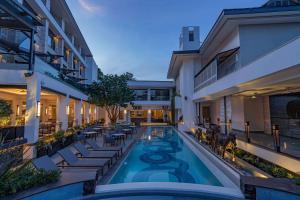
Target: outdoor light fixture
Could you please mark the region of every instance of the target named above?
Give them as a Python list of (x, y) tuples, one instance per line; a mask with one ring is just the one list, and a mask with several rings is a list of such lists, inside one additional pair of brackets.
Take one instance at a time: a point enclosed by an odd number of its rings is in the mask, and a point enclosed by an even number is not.
[(18, 117), (20, 114), (20, 107), (21, 106), (17, 105), (17, 109), (16, 114)]
[(124, 110), (124, 114), (126, 115), (127, 114), (127, 110)]
[(80, 111), (81, 115), (83, 115), (83, 108), (82, 106)]
[(70, 108), (68, 104), (66, 107), (66, 114), (69, 115), (70, 113)]
[(251, 97), (252, 99), (256, 99), (256, 94), (258, 93), (254, 93)]
[(250, 139), (250, 123), (248, 120), (245, 124), (245, 127), (246, 139), (249, 144), (251, 142)]
[(40, 117), (41, 112), (41, 108), (40, 101), (37, 101), (37, 117)]
[(48, 115), (48, 108), (45, 109), (45, 114)]
[(151, 110), (149, 108), (148, 113), (149, 114), (151, 114)]
[(273, 137), (274, 147), (277, 152), (280, 152), (280, 139), (279, 126), (277, 125), (272, 125), (272, 133)]

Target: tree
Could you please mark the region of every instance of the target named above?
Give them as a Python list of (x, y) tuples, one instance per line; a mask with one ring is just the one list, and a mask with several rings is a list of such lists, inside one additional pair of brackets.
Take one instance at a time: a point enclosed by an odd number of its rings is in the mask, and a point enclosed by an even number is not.
[(95, 105), (103, 107), (107, 111), (110, 121), (114, 125), (119, 117), (120, 109), (122, 107), (126, 107), (126, 103), (128, 103), (133, 100), (133, 91), (128, 87), (127, 82), (130, 80), (134, 80), (132, 73), (125, 73), (121, 75), (111, 74), (104, 75), (104, 74), (98, 72), (98, 76), (99, 80), (97, 82), (93, 82), (88, 88), (89, 99), (91, 103), (95, 104)]

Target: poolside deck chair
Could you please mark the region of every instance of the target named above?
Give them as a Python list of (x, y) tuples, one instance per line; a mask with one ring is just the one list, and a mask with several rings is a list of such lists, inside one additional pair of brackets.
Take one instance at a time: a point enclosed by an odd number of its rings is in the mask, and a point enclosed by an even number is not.
[(101, 175), (103, 175), (105, 166), (110, 167), (110, 160), (108, 159), (102, 158), (104, 159), (88, 159), (90, 158), (79, 159), (70, 149), (66, 148), (63, 149), (58, 151), (58, 153), (64, 160), (69, 166), (74, 167), (94, 168), (102, 170), (101, 171)]
[(123, 153), (123, 148), (121, 146), (107, 147), (101, 147), (97, 144), (95, 140), (88, 139), (86, 140), (87, 144), (91, 146), (93, 151), (116, 151), (118, 152), (118, 156), (121, 156)]
[(48, 190), (55, 189), (60, 187), (69, 185), (77, 183), (83, 183), (83, 193), (84, 195), (91, 194), (95, 193), (95, 190), (97, 182), (97, 171), (96, 169), (70, 168), (66, 168), (62, 169), (56, 166), (56, 164), (52, 161), (50, 157), (46, 156), (45, 156), (32, 160), (32, 162), (33, 166), (37, 169), (42, 169), (46, 171), (60, 170), (60, 177), (58, 181), (56, 182), (47, 184), (40, 187), (27, 190), (23, 192), (21, 192), (14, 196), (13, 199), (22, 199), (38, 193), (47, 191)]
[(114, 157), (116, 162), (118, 156), (117, 154), (117, 151), (95, 151), (91, 150), (91, 151), (87, 149), (84, 145), (78, 142), (73, 145), (76, 149), (82, 156), (82, 157), (87, 158), (106, 158), (110, 159), (112, 165), (113, 163), (113, 162)]

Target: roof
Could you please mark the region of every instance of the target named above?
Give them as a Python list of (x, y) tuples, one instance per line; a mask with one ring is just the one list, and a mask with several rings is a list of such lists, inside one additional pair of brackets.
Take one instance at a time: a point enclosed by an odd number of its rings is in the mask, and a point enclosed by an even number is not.
[(175, 86), (175, 85), (174, 81), (158, 81), (140, 80), (136, 80), (132, 81), (128, 81), (128, 86), (132, 89), (139, 89), (156, 88), (174, 88)]

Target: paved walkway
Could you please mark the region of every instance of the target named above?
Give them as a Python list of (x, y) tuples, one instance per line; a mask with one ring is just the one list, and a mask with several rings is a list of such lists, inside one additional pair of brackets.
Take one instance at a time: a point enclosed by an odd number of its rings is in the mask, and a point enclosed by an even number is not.
[[(281, 143), (281, 147), (280, 145), (281, 152), (292, 156), (297, 158), (300, 159), (300, 139), (282, 136), (280, 137)], [(251, 143), (259, 145), (265, 147), (269, 149), (274, 150), (273, 139), (272, 135), (263, 133), (250, 133), (250, 137)], [(245, 141), (246, 139), (245, 134), (241, 132), (238, 132), (237, 134), (237, 138), (238, 138)]]

